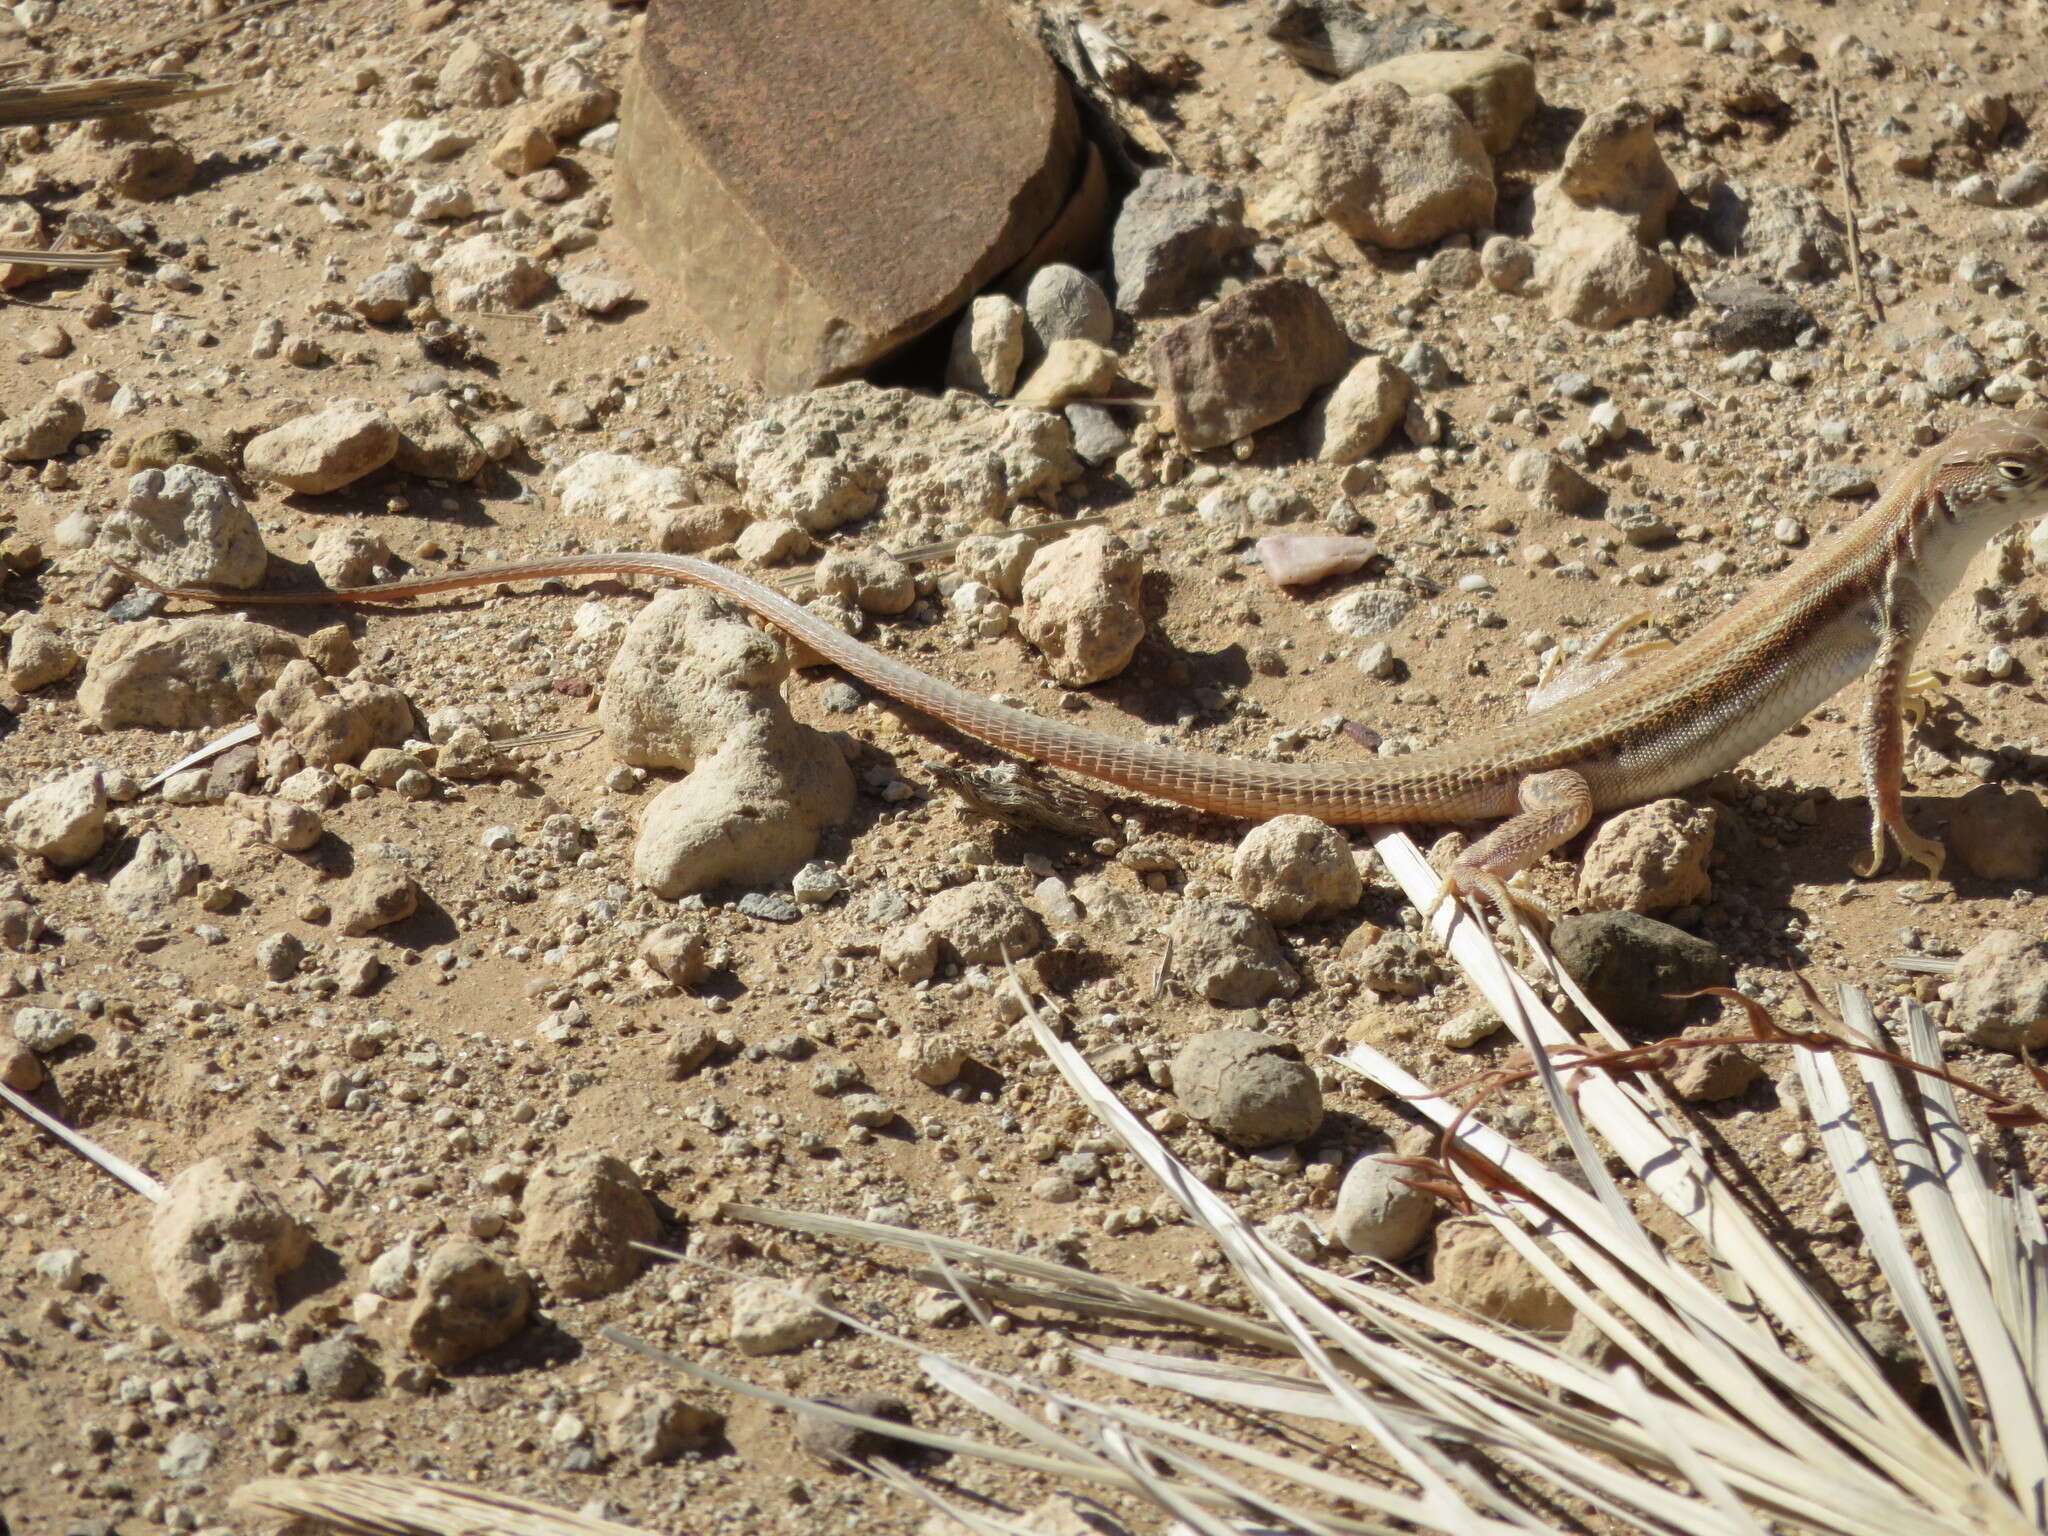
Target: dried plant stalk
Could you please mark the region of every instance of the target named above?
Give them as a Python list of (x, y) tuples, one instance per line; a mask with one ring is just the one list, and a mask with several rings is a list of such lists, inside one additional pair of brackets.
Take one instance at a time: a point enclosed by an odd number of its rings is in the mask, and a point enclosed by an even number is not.
[(0, 88), (0, 127), (75, 122), (152, 110), (221, 93), (230, 88), (224, 84), (209, 84), (192, 75), (176, 74), (163, 76), (125, 75), (79, 80), (65, 80)]
[(656, 1536), (645, 1529), (560, 1509), (511, 1494), (387, 1475), (350, 1473), (298, 1479), (272, 1478), (246, 1483), (231, 1496), (231, 1507), (248, 1516), (317, 1521), (332, 1529), (364, 1536), (499, 1536)]

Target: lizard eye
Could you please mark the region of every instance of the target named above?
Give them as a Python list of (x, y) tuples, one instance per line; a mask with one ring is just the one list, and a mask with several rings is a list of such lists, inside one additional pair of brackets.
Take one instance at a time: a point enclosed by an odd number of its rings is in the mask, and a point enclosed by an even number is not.
[(2025, 462), (2015, 459), (1998, 460), (1997, 470), (2002, 479), (2008, 483), (2016, 484), (2024, 482), (2030, 476), (2030, 468)]

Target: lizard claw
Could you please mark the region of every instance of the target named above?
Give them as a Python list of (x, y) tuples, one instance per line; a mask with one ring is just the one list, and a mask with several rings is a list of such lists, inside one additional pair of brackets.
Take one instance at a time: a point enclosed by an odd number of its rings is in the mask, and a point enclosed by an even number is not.
[(1873, 825), (1871, 850), (1867, 859), (1853, 866), (1855, 874), (1862, 879), (1874, 879), (1883, 866), (1887, 849), (1887, 833), (1896, 840), (1906, 861), (1920, 864), (1927, 870), (1929, 878), (1940, 879), (1945, 862), (1946, 851), (1943, 843), (1923, 837), (1909, 825), (1903, 823), (1888, 827), (1880, 820)]
[(1432, 923), (1444, 904), (1454, 900), (1470, 901), (1476, 915), (1483, 923), (1484, 909), (1490, 906), (1515, 939), (1518, 965), (1529, 965), (1535, 961), (1530, 939), (1530, 928), (1546, 939), (1557, 918), (1553, 910), (1534, 893), (1516, 888), (1492, 872), (1459, 859), (1446, 874), (1436, 899), (1425, 916), (1425, 927)]

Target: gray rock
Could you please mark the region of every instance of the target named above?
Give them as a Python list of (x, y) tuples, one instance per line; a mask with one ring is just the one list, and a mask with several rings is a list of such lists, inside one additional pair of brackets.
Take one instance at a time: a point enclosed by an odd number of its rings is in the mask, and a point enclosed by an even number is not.
[(2007, 206), (2020, 207), (2032, 206), (2048, 196), (2048, 164), (2029, 159), (1997, 183), (1998, 200)]
[(83, 1253), (74, 1247), (45, 1251), (35, 1257), (34, 1268), (37, 1277), (61, 1291), (70, 1293), (82, 1290), (88, 1277)]
[(1803, 188), (1725, 181), (1710, 195), (1706, 210), (1706, 231), (1709, 239), (1725, 254), (1752, 260), (1780, 280), (1818, 281), (1845, 269), (1848, 243), (1839, 220), (1817, 195)]
[(174, 1434), (157, 1460), (158, 1471), (167, 1479), (181, 1481), (201, 1477), (213, 1466), (218, 1456), (218, 1443), (209, 1436), (190, 1430)]
[(1961, 338), (1955, 338), (1943, 346), (1925, 355), (1920, 364), (1921, 377), (1930, 389), (1942, 399), (1958, 399), (1989, 377), (1989, 369), (1979, 353)]
[(1458, 37), (1459, 26), (1425, 11), (1383, 18), (1349, 0), (1279, 0), (1265, 33), (1298, 63), (1313, 72), (1344, 78), (1380, 61), (1439, 46)]
[(1808, 473), (1808, 485), (1815, 493), (1832, 499), (1843, 500), (1865, 499), (1875, 495), (1878, 487), (1876, 478), (1871, 471), (1856, 465), (1823, 464), (1813, 466)]
[(1289, 1044), (1273, 1036), (1250, 1030), (1230, 1029), (1205, 1032), (1190, 1039), (1176, 1055), (1173, 1066), (1174, 1093), (1184, 1111), (1217, 1135), (1239, 1147), (1254, 1148), (1302, 1140), (1319, 1129), (1323, 1116), (1321, 1089), (1314, 1070), (1297, 1058)]
[(353, 1338), (335, 1337), (308, 1344), (301, 1349), (299, 1359), (310, 1392), (315, 1398), (332, 1401), (355, 1401), (367, 1396), (374, 1390), (378, 1377), (377, 1368), (368, 1353)]
[(1728, 961), (1712, 943), (1656, 920), (1630, 912), (1602, 912), (1570, 916), (1558, 923), (1551, 944), (1564, 968), (1587, 994), (1588, 999), (1622, 1031), (1648, 1037), (1670, 1034), (1680, 1026), (1692, 1004), (1668, 995), (1730, 984), (1732, 974)]
[(78, 1015), (66, 1010), (43, 1007), (22, 1007), (15, 1012), (12, 1031), (19, 1042), (41, 1056), (59, 1050), (77, 1037), (83, 1023)]
[(1328, 1229), (1332, 1240), (1351, 1253), (1394, 1263), (1405, 1261), (1422, 1242), (1437, 1214), (1436, 1199), (1413, 1186), (1418, 1173), (1377, 1156), (1359, 1158), (1346, 1170)]
[(109, 908), (133, 921), (145, 922), (165, 914), (197, 887), (203, 867), (197, 856), (162, 832), (151, 829), (139, 837), (132, 857), (110, 878), (104, 891)]
[(724, 1415), (645, 1383), (635, 1383), (624, 1389), (605, 1415), (605, 1445), (612, 1455), (643, 1465), (670, 1463), (685, 1450), (702, 1448), (718, 1438), (725, 1424)]
[(1227, 255), (1252, 243), (1253, 233), (1244, 226), (1244, 201), (1241, 191), (1199, 176), (1155, 168), (1146, 170), (1120, 210), (1112, 233), (1111, 248), (1117, 305), (1132, 315), (1162, 314), (1183, 307), (1213, 285)]
[(1055, 340), (1080, 339), (1108, 346), (1114, 335), (1114, 311), (1100, 286), (1077, 267), (1055, 262), (1035, 272), (1026, 290), (1023, 303), (1026, 323), (1026, 364), (1034, 363)]
[[(799, 1414), (797, 1419), (796, 1440), (804, 1451), (836, 1472), (853, 1472), (859, 1462), (887, 1456), (900, 1456), (914, 1449), (913, 1444), (867, 1428), (849, 1425), (809, 1414)], [(886, 1392), (861, 1392), (838, 1398), (822, 1398), (824, 1403), (876, 1418), (908, 1425), (913, 1422), (910, 1408), (901, 1398)]]
[(1043, 931), (1038, 919), (1009, 888), (991, 881), (979, 881), (945, 890), (928, 901), (919, 920), (965, 965), (1000, 965), (1007, 959), (1018, 960), (1036, 952), (1044, 942)]
[(1072, 434), (1075, 455), (1090, 465), (1110, 463), (1131, 446), (1131, 437), (1113, 412), (1100, 406), (1076, 402), (1064, 406), (1064, 414)]
[(1532, 508), (1547, 515), (1571, 515), (1592, 510), (1600, 499), (1600, 490), (1576, 469), (1555, 454), (1539, 449), (1524, 449), (1512, 456), (1508, 468), (1508, 479), (1511, 486), (1525, 493)]
[(105, 519), (94, 549), (116, 561), (145, 569), (153, 578), (170, 584), (247, 588), (261, 581), (269, 560), (257, 523), (229, 480), (188, 464), (142, 470), (130, 478), (121, 508)]
[(1706, 328), (1709, 339), (1719, 351), (1731, 354), (1748, 349), (1779, 350), (1793, 345), (1801, 333), (1815, 326), (1814, 317), (1791, 295), (1752, 279), (1734, 278), (1705, 289), (1701, 296), (1722, 311)]
[(1278, 995), (1293, 995), (1300, 987), (1300, 976), (1288, 961), (1273, 926), (1246, 904), (1230, 900), (1198, 899), (1182, 902), (1168, 928), (1173, 976), (1188, 992), (1223, 1007), (1255, 1007)]
[(351, 305), (359, 315), (373, 323), (389, 323), (400, 319), (410, 308), (431, 291), (432, 281), (428, 273), (414, 262), (401, 261), (368, 276), (356, 288)]

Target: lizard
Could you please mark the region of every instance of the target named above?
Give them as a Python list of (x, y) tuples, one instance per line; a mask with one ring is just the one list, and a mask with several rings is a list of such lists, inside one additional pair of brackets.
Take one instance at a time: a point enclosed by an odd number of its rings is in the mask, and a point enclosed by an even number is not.
[(1894, 839), (1904, 856), (1940, 877), (1944, 849), (1912, 828), (1903, 806), (1904, 721), (1913, 653), (1933, 613), (1959, 582), (1972, 556), (1997, 534), (2048, 509), (2048, 410), (1989, 418), (1965, 428), (1900, 469), (1868, 512), (1683, 639), (1646, 658), (1605, 657), (1585, 687), (1520, 718), (1439, 747), (1366, 763), (1286, 763), (1236, 758), (1115, 736), (1015, 709), (943, 681), (867, 645), (772, 589), (714, 563), (684, 554), (619, 552), (546, 557), (364, 587), (301, 593), (252, 593), (163, 585), (125, 566), (121, 573), (162, 596), (220, 605), (361, 604), (411, 599), (501, 583), (576, 577), (647, 576), (702, 587), (731, 600), (832, 664), (902, 703), (1018, 756), (1123, 788), (1211, 812), (1259, 820), (1299, 812), (1337, 825), (1502, 821), (1460, 853), (1444, 877), (1444, 898), (1482, 899), (1506, 916), (1515, 902), (1505, 882), (1584, 830), (1593, 816), (1681, 791), (1744, 759), (1869, 671), (1873, 676), (1859, 724), (1859, 763), (1871, 810), (1869, 853), (1855, 873), (1876, 876)]

